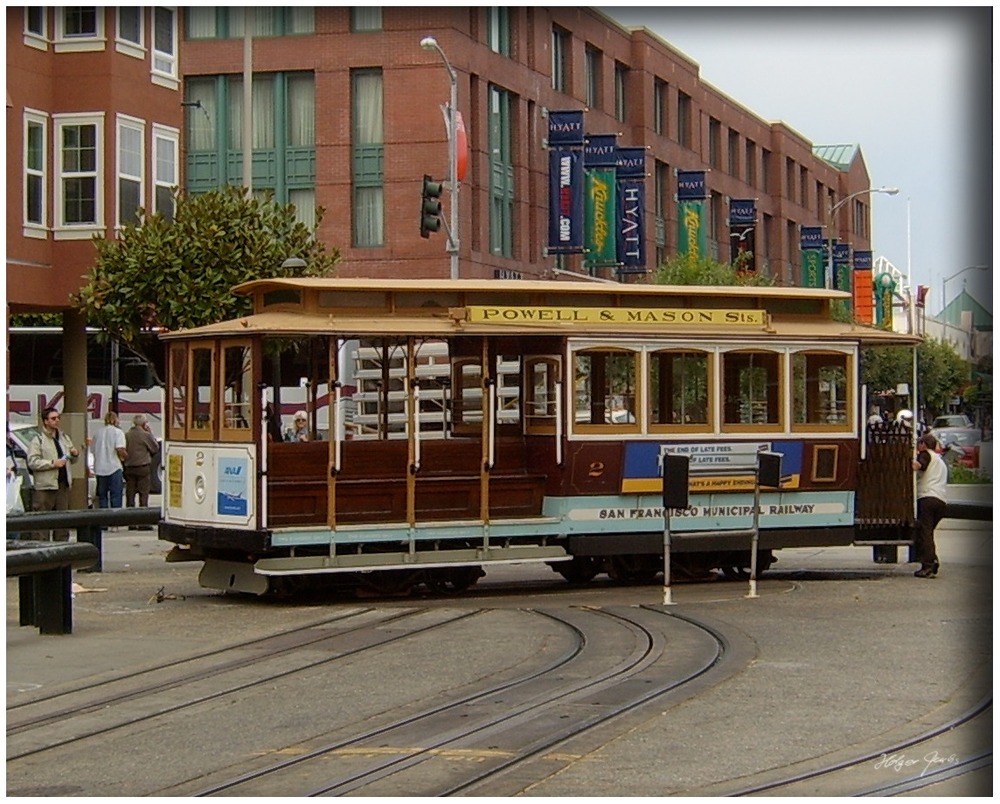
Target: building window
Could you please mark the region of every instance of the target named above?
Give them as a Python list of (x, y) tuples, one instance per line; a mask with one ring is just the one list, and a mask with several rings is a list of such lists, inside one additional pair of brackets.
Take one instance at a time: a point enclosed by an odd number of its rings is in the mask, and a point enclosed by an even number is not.
[(600, 104), (600, 92), (602, 56), (601, 51), (587, 44), (585, 55), (585, 78), (586, 104), (589, 109), (598, 109)]
[(142, 121), (119, 116), (117, 126), (118, 162), (117, 168), (118, 180), (118, 224), (122, 226), (139, 223), (139, 211), (144, 205), (143, 199), (144, 147), (145, 125)]
[(738, 131), (730, 130), (728, 137), (728, 173), (735, 178), (739, 178), (739, 136)]
[[(47, 183), (46, 170), (47, 144), (46, 140), (47, 122), (46, 118), (42, 113), (25, 110), (24, 150), (25, 181), (24, 194), (24, 223), (26, 227), (46, 228), (46, 187)], [(28, 236), (44, 236), (44, 232), (40, 233), (36, 231)]]
[(691, 135), (692, 114), (691, 97), (683, 92), (678, 92), (677, 113), (677, 141), (682, 146), (690, 149), (692, 140)]
[(721, 125), (720, 121), (714, 118), (709, 118), (709, 163), (711, 167), (717, 169), (721, 167)]
[(624, 64), (615, 62), (615, 116), (618, 121), (624, 122), (626, 118), (626, 89), (628, 69)]
[(765, 148), (761, 152), (761, 168), (762, 190), (766, 193), (771, 192), (771, 181), (772, 155), (770, 151)]
[(176, 50), (177, 18), (174, 10), (162, 7), (155, 7), (153, 15), (153, 64), (152, 69), (155, 82), (158, 75), (168, 79), (160, 83), (172, 89), (178, 88)]
[(799, 175), (799, 196), (800, 202), (803, 207), (808, 207), (809, 194), (808, 191), (808, 169), (804, 166), (800, 166)]
[(116, 49), (120, 52), (140, 58), (144, 58), (142, 15), (142, 7), (132, 6), (124, 6), (116, 8), (117, 24), (117, 36)]
[(553, 89), (560, 92), (567, 92), (568, 86), (568, 61), (570, 45), (570, 38), (568, 32), (553, 26), (552, 33), (552, 51), (551, 80)]
[(43, 50), (47, 50), (47, 7), (25, 7), (25, 13), (24, 17), (25, 23), (23, 40), (26, 45)]
[(57, 202), (57, 223), (59, 227), (87, 227), (85, 237), (103, 224), (102, 206), (103, 120), (90, 115), (85, 116), (67, 115), (55, 118), (56, 143), (58, 163)]
[(757, 182), (756, 159), (756, 146), (754, 142), (748, 139), (745, 144), (745, 182), (751, 187), (755, 187)]
[[(261, 73), (254, 76), (252, 90), (252, 181), (254, 191), (272, 191), (278, 203), (294, 203), (305, 224), (314, 226), (315, 154), (315, 86), (313, 73)], [(186, 80), (187, 157), (186, 184), (188, 192), (201, 192), (228, 185), (241, 185), (243, 180), (242, 114), (243, 102), (242, 76), (220, 75)]]
[(490, 198), (490, 249), (492, 254), (505, 257), (513, 257), (514, 168), (513, 160), (512, 123), (513, 95), (491, 84), (489, 91)]
[(353, 116), (352, 137), (353, 159), (353, 245), (357, 247), (377, 247), (385, 244), (384, 195), (384, 119), (383, 76), (381, 70), (354, 70), (352, 74), (352, 106)]
[(382, 7), (351, 7), (351, 32), (357, 32), (378, 31), (382, 30)]
[(785, 192), (788, 200), (794, 202), (796, 199), (796, 176), (795, 163), (790, 157), (786, 157), (785, 163)]
[(104, 7), (64, 7), (56, 10), (55, 18), (56, 28), (56, 37), (55, 48), (56, 52), (78, 52), (99, 51), (104, 49)]
[(160, 213), (169, 221), (173, 220), (175, 209), (174, 191), (178, 184), (178, 174), (179, 132), (175, 129), (162, 126), (153, 126), (153, 137), (155, 165), (154, 174), (154, 212)]
[(654, 84), (653, 107), (653, 125), (655, 133), (662, 136), (666, 134), (668, 121), (667, 118), (667, 97), (668, 87), (667, 83), (659, 79), (655, 79)]
[(219, 25), (217, 12), (221, 10), (211, 6), (190, 6), (186, 8), (185, 19), (187, 30), (187, 38), (192, 39), (209, 39), (218, 37)]
[(67, 7), (62, 9), (63, 29), (62, 34), (64, 38), (77, 37), (96, 37), (98, 33), (98, 7)]
[(507, 57), (512, 56), (511, 47), (510, 9), (506, 7), (491, 7), (486, 9), (487, 42), (490, 49), (494, 52)]

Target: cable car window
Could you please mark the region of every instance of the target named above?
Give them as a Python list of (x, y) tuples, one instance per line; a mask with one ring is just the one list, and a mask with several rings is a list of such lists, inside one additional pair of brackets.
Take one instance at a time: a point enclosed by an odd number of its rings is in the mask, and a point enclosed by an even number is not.
[(529, 429), (542, 429), (546, 431), (554, 430), (557, 410), (556, 385), (559, 381), (559, 363), (558, 358), (549, 357), (527, 358), (525, 370), (525, 416)]
[(222, 403), (223, 414), (221, 424), (223, 431), (230, 430), (243, 431), (248, 437), (250, 428), (253, 390), (252, 353), (249, 343), (224, 346), (222, 359), (223, 375), (222, 390), (223, 394)]
[(168, 437), (172, 439), (180, 439), (185, 437), (187, 373), (187, 344), (177, 344), (170, 347), (170, 371), (167, 401), (169, 408), (167, 419), (168, 427)]
[(190, 396), (192, 401), (191, 410), (190, 430), (201, 431), (205, 437), (210, 436), (213, 425), (212, 382), (213, 352), (211, 348), (196, 347), (191, 349), (191, 377)]
[(723, 401), (723, 425), (744, 425), (763, 426), (770, 430), (781, 423), (781, 395), (780, 355), (773, 352), (747, 351), (722, 354)]
[(679, 427), (690, 427), (701, 430), (710, 425), (710, 358), (707, 353), (688, 351), (660, 351), (650, 355), (649, 400), (650, 425), (671, 429)]
[(850, 422), (849, 412), (850, 407), (849, 390), (851, 386), (849, 380), (848, 357), (844, 354), (809, 352), (801, 352), (792, 356), (793, 410), (793, 424), (847, 426)]
[(637, 416), (637, 373), (638, 354), (630, 351), (592, 349), (574, 354), (574, 419), (578, 430), (585, 433), (592, 427), (620, 429), (638, 431), (639, 427)]

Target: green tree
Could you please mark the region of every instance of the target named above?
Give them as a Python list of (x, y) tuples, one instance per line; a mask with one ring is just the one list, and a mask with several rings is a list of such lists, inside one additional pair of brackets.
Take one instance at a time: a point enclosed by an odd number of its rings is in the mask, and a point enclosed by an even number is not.
[(776, 284), (773, 278), (759, 273), (742, 270), (739, 262), (735, 265), (724, 263), (705, 257), (693, 260), (686, 255), (675, 255), (659, 266), (655, 272), (653, 281), (657, 284), (725, 286), (743, 285), (748, 286), (772, 286)]
[[(341, 256), (335, 249), (329, 254), (311, 229), (295, 219), (295, 206), (247, 196), (241, 188), (229, 187), (191, 196), (177, 195), (173, 221), (158, 213), (144, 217), (140, 225), (126, 225), (115, 240), (95, 238), (97, 257), (73, 303), (85, 311), (89, 322), (157, 364), (161, 362), (149, 330), (160, 328), (170, 330), (194, 327), (247, 314), (251, 300), (231, 294), (231, 287), (252, 279), (299, 275), (330, 276)], [(305, 268), (281, 267), (289, 257), (304, 260)], [(317, 208), (317, 227), (324, 211)]]
[[(929, 415), (936, 415), (946, 408), (951, 398), (961, 393), (969, 379), (969, 367), (950, 345), (937, 340), (926, 340), (917, 347), (917, 359), (918, 395)], [(913, 357), (911, 348), (903, 346), (880, 346), (862, 349), (862, 381), (867, 383), (871, 393), (894, 390), (899, 383), (913, 384)]]

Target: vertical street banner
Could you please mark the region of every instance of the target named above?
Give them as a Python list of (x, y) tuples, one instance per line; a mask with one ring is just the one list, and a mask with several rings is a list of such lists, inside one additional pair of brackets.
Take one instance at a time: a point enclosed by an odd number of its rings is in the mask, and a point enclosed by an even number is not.
[(893, 329), (893, 299), (896, 283), (890, 273), (884, 272), (875, 276), (873, 282), (874, 286), (876, 326), (889, 330)]
[(612, 266), (618, 263), (615, 232), (617, 148), (616, 135), (596, 135), (588, 134), (585, 139), (584, 154), (584, 265), (589, 268)]
[(584, 229), (583, 224), (584, 202), (583, 149), (584, 144), (583, 111), (556, 112), (550, 111), (548, 115), (549, 128), (547, 142), (549, 149), (549, 225), (548, 252), (556, 254), (582, 253), (584, 248)]
[(752, 273), (757, 272), (755, 252), (755, 236), (757, 212), (755, 199), (730, 199), (728, 217), (731, 251), (730, 256), (730, 263), (741, 271)]
[(617, 203), (616, 212), (617, 234), (617, 255), (620, 266), (618, 270), (619, 274), (646, 273), (645, 238), (645, 209), (646, 149), (641, 147), (618, 148), (617, 177)]
[(692, 263), (707, 256), (707, 250), (704, 201), (706, 193), (705, 171), (683, 171), (677, 170), (678, 190), (677, 194), (679, 230), (678, 245), (678, 254), (687, 256)]
[(838, 290), (851, 292), (850, 248), (849, 244), (834, 242), (833, 247), (833, 287)]
[(860, 323), (870, 325), (874, 323), (874, 293), (872, 269), (872, 251), (855, 251), (853, 255), (853, 307), (855, 319)]
[(801, 226), (800, 231), (800, 245), (802, 276), (801, 285), (806, 288), (824, 288), (826, 284), (825, 279), (825, 251), (821, 226), (811, 227)]

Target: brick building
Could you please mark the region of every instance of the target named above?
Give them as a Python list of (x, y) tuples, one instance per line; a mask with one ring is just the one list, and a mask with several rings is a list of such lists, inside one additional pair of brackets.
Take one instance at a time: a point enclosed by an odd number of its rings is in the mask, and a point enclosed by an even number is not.
[[(722, 260), (730, 259), (727, 198), (757, 198), (757, 268), (791, 285), (799, 281), (799, 227), (822, 225), (832, 204), (871, 185), (857, 147), (818, 148), (785, 124), (766, 122), (699, 78), (698, 66), (646, 29), (625, 29), (595, 10), (580, 8), (284, 7), (253, 10), (253, 189), (296, 204), (302, 219), (312, 221), (317, 205), (327, 210), (318, 235), (343, 253), (340, 274), (386, 277), (449, 275), (444, 232), (421, 239), (418, 212), (423, 174), (446, 179), (450, 163), (441, 106), (449, 99), (449, 74), (438, 52), (420, 49), (421, 38), (434, 35), (457, 76), (457, 98), (469, 137), (469, 169), (460, 191), (461, 276), (491, 277), (500, 271), (531, 277), (550, 275), (553, 268), (580, 269), (579, 257), (546, 257), (548, 203), (547, 110), (585, 109), (588, 133), (620, 132), (619, 144), (647, 147), (646, 255), (649, 269), (677, 251), (676, 170), (708, 170), (708, 250)], [(8, 133), (7, 310), (63, 309), (93, 258), (92, 234), (108, 236), (139, 207), (165, 209), (173, 183), (193, 192), (242, 180), (243, 8), (26, 8), (7, 9)], [(870, 248), (870, 197), (863, 193), (839, 210), (834, 235), (858, 249)]]
[(94, 258), (93, 236), (111, 237), (119, 224), (135, 218), (137, 208), (168, 211), (173, 203), (170, 188), (180, 182), (180, 142), (183, 120), (181, 75), (179, 69), (179, 23), (177, 11), (159, 8), (7, 7), (7, 300), (9, 312), (65, 309)]

